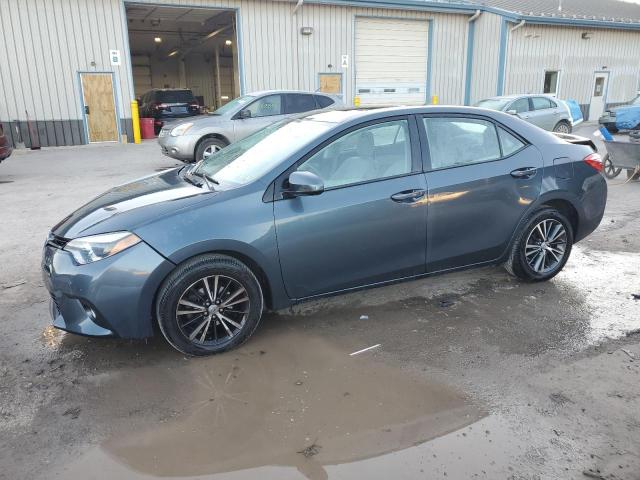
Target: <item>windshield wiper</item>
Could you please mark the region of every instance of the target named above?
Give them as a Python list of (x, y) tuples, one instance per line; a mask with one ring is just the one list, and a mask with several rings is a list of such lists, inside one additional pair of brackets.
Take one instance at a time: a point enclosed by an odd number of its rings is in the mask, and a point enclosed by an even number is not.
[(216, 179), (209, 175), (203, 172), (201, 172), (197, 171), (192, 174), (195, 176), (202, 177), (205, 182), (210, 190), (214, 190), (213, 189), (210, 184), (211, 183), (217, 185), (221, 184), (216, 180)]
[(190, 175), (188, 171), (183, 175), (183, 179), (189, 183), (200, 188), (201, 186), (202, 188), (202, 183), (195, 181)]

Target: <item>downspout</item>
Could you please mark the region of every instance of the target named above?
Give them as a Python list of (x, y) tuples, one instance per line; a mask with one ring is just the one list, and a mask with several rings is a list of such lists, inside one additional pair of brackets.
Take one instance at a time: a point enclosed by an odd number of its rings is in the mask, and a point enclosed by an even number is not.
[(469, 26), (468, 31), (467, 54), (466, 66), (465, 83), (464, 104), (469, 106), (471, 95), (471, 87), (473, 64), (474, 37), (475, 35), (475, 20), (483, 13), (478, 9), (468, 20), (468, 24)]
[(510, 31), (513, 32), (518, 29), (525, 25), (526, 21), (523, 19), (517, 24), (513, 27), (512, 27)]

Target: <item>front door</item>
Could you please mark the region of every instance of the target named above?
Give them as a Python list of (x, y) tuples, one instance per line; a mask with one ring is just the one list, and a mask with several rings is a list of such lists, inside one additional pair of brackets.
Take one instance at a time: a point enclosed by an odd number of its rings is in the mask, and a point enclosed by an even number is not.
[(529, 206), (540, 195), (543, 161), (538, 150), (513, 134), (489, 120), (478, 117), (450, 116), (426, 116), (421, 123), (422, 133), (426, 137), (429, 148), (428, 170), (425, 177), (428, 185), (427, 260), (427, 272), (435, 272), (495, 260), (504, 252), (519, 221)]
[(592, 94), (589, 111), (589, 121), (597, 121), (603, 113), (605, 108), (607, 88), (608, 85), (609, 73), (605, 72), (599, 72), (595, 74), (592, 90)]
[[(425, 271), (426, 237), (426, 183), (421, 171), (416, 126), (406, 118), (397, 118), (353, 129), (331, 140), (314, 153), (301, 161), (295, 169), (314, 173), (324, 181), (325, 191), (318, 195), (275, 199), (274, 212), (281, 266), (286, 289), (291, 298), (302, 298), (419, 274)], [(277, 181), (276, 189), (286, 185), (286, 179)]]
[[(273, 94), (259, 98), (248, 105), (233, 119), (233, 141), (238, 141), (258, 131), (265, 127), (285, 118), (284, 111), (284, 100), (282, 94)], [(245, 116), (241, 115), (244, 111), (249, 113)]]
[(81, 80), (83, 104), (84, 113), (89, 143), (102, 142), (115, 142), (119, 140), (114, 90), (113, 85), (113, 78), (111, 73), (80, 73)]

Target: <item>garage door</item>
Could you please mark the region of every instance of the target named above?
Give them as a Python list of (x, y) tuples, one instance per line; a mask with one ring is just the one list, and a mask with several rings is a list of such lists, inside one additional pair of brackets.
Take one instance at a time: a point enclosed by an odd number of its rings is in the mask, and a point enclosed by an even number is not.
[(424, 21), (358, 17), (356, 22), (355, 64), (356, 82), (356, 94), (360, 97), (361, 105), (418, 105), (425, 104), (426, 100), (428, 39), (428, 23)]

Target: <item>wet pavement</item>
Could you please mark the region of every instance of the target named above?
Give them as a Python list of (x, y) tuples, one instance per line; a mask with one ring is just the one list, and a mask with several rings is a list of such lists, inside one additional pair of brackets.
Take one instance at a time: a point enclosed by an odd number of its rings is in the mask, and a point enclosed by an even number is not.
[(531, 285), (519, 282), (497, 267), (445, 275), (303, 304), (292, 309), (267, 314), (255, 335), (239, 349), (213, 358), (189, 359), (175, 352), (158, 336), (147, 341), (99, 340), (68, 335), (49, 327), (47, 297), (39, 273), (40, 249), (49, 228), (72, 209), (111, 186), (174, 164), (151, 143), (142, 146), (63, 148), (16, 154), (0, 166), (0, 187), (5, 234), (0, 241), (0, 479), (109, 479), (113, 478), (270, 479), (506, 478), (513, 479), (640, 479), (640, 302), (632, 296), (640, 292), (640, 182), (611, 181), (607, 212), (599, 230), (576, 246), (564, 271), (548, 283)]

